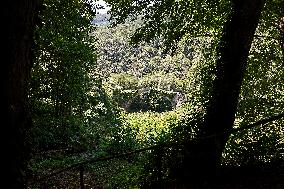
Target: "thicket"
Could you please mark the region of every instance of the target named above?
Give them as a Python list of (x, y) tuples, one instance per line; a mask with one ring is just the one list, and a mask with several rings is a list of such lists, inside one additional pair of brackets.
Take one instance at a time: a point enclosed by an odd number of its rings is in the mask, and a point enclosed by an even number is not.
[[(210, 94), (214, 77), (216, 49), (219, 38), (214, 33), (192, 37), (187, 35), (177, 45), (172, 53), (163, 48), (169, 42), (159, 37), (135, 45), (129, 40), (142, 21), (130, 22), (112, 27), (105, 25), (95, 26), (90, 24), (94, 16), (90, 7), (76, 1), (45, 1), (45, 8), (41, 15), (42, 24), (37, 30), (35, 59), (30, 86), (30, 101), (33, 121), (32, 142), (34, 149), (34, 157), (31, 162), (31, 168), (34, 173), (46, 173), (47, 169), (60, 167), (92, 157), (109, 156), (155, 145), (164, 145), (168, 147), (162, 147), (127, 157), (87, 166), (88, 172), (96, 172), (96, 182), (109, 188), (138, 188), (172, 180), (185, 155), (184, 141), (194, 140), (202, 123)], [(283, 83), (284, 73), (283, 68), (283, 56), (278, 40), (278, 30), (268, 13), (262, 16), (249, 56), (248, 67), (242, 87), (234, 127), (239, 128), (262, 119), (283, 113), (284, 106)], [(222, 164), (236, 166), (261, 163), (284, 159), (284, 139), (283, 119), (262, 126), (232, 134), (223, 153)], [(38, 152), (50, 153), (54, 150), (63, 149), (71, 152), (46, 158)]]

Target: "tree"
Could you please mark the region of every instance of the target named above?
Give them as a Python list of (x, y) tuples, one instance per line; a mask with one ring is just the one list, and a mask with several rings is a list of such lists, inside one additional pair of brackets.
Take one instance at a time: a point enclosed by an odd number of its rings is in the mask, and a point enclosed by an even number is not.
[[(187, 75), (198, 65), (193, 61), (193, 57), (198, 56), (202, 47), (198, 46), (198, 50), (194, 51), (194, 43), (198, 43), (200, 39), (194, 39), (189, 42), (182, 42), (178, 46), (177, 52), (173, 56), (169, 53), (163, 52), (163, 49), (159, 47), (163, 40), (158, 38), (150, 43), (143, 43), (134, 46), (130, 44), (129, 38), (141, 24), (139, 20), (134, 22), (128, 22), (124, 24), (117, 25), (116, 27), (110, 28), (108, 24), (99, 26), (93, 35), (97, 37), (97, 51), (98, 56), (97, 61), (98, 66), (97, 71), (102, 74), (103, 84), (110, 97), (127, 111), (139, 111), (143, 108), (143, 111), (154, 110), (162, 111), (172, 109), (171, 101), (175, 94), (184, 93), (188, 92), (187, 88), (193, 88), (188, 80)], [(144, 91), (142, 93), (137, 91)], [(190, 47), (187, 45), (190, 43)]]
[[(279, 19), (283, 14), (283, 1), (276, 1), (267, 1), (262, 12), (261, 18), (250, 50), (247, 68), (242, 86), (241, 93), (239, 98), (236, 116), (236, 120), (234, 124), (235, 128), (244, 126), (258, 121), (259, 120), (281, 114), (284, 107), (283, 100), (283, 87), (282, 80), (284, 73), (282, 68), (284, 64), (283, 57), (279, 43)], [(282, 128), (283, 120), (280, 120), (269, 123), (256, 128), (251, 129), (230, 135), (230, 138), (226, 145), (226, 149), (223, 153), (223, 163), (233, 165), (241, 165), (245, 166), (249, 164), (255, 165), (266, 162), (273, 161), (282, 157), (281, 152), (284, 146), (280, 141), (283, 136)]]
[(35, 54), (35, 58), (30, 85), (29, 97), (32, 108), (32, 115), (34, 126), (35, 149), (39, 145), (45, 148), (59, 148), (63, 145), (76, 143), (80, 146), (81, 138), (84, 134), (78, 130), (83, 127), (85, 120), (84, 112), (96, 105), (95, 104), (96, 99), (90, 95), (90, 91), (97, 93), (92, 88), (97, 86), (96, 80), (90, 76), (96, 62), (95, 51), (93, 47), (94, 38), (89, 35), (95, 29), (91, 22), (95, 14), (88, 3), (84, 1), (74, 1), (66, 0), (54, 1), (44, 0), (44, 10), (40, 13), (41, 26), (36, 28), (36, 36), (35, 40), (36, 46), (34, 49)]
[[(253, 1), (237, 1), (233, 2), (233, 9), (231, 15), (225, 25), (223, 34), (220, 40), (218, 51), (218, 55), (219, 57), (216, 62), (216, 77), (213, 84), (212, 94), (205, 117), (204, 125), (201, 129), (201, 136), (215, 135), (232, 129), (234, 123), (238, 100), (244, 75), (247, 65), (248, 56), (255, 31), (258, 24), (264, 2), (264, 1)], [(189, 168), (194, 167), (193, 169), (199, 173), (195, 175), (200, 177), (204, 175), (212, 178), (212, 173), (215, 173), (216, 166), (220, 165), (220, 161), (222, 156), (222, 152), (228, 139), (228, 136), (222, 135), (202, 141), (193, 147), (189, 144), (189, 150), (200, 158), (192, 160), (188, 160), (188, 162), (195, 162), (195, 164), (189, 166)]]
[(6, 61), (3, 62), (4, 80), (3, 90), (4, 96), (4, 112), (3, 129), (2, 133), (4, 134), (2, 144), (4, 144), (3, 152), (4, 160), (2, 160), (6, 167), (3, 172), (5, 174), (2, 185), (8, 188), (25, 188), (25, 175), (27, 167), (27, 161), (29, 158), (29, 146), (27, 138), (27, 134), (32, 125), (27, 106), (27, 85), (32, 65), (32, 50), (35, 24), (37, 19), (39, 5), (39, 1), (35, 0), (16, 0), (14, 1), (9, 1), (3, 6), (4, 10), (1, 10), (2, 16), (6, 21), (2, 25), (6, 27), (3, 36), (5, 36), (4, 51), (2, 58)]
[[(232, 129), (235, 117), (239, 95), (247, 63), (248, 55), (256, 28), (259, 22), (262, 9), (264, 5), (264, 1), (253, 0), (245, 1), (231, 1), (231, 4), (226, 1), (211, 2), (203, 1), (169, 1), (125, 1), (121, 3), (118, 1), (107, 1), (112, 7), (112, 17), (116, 23), (122, 22), (128, 17), (133, 18), (141, 11), (144, 23), (137, 31), (133, 38), (136, 42), (141, 39), (148, 40), (161, 35), (165, 37), (165, 49), (171, 49), (172, 42), (178, 41), (187, 35), (197, 36), (199, 33), (215, 35), (219, 42), (216, 54), (217, 54), (215, 77), (203, 125), (200, 128), (199, 136), (215, 135)], [(220, 163), (222, 152), (229, 137), (224, 135), (194, 143), (188, 143), (187, 147), (188, 155), (185, 160), (183, 168), (179, 172), (183, 182), (192, 182), (196, 181), (200, 184), (205, 183), (214, 178), (217, 167)], [(223, 25), (223, 30), (216, 26)]]

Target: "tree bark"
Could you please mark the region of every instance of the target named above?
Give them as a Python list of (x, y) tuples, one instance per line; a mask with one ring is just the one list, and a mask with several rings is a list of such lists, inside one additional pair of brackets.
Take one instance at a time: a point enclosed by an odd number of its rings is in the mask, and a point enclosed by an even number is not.
[[(201, 128), (200, 137), (221, 133), (232, 129), (235, 117), (241, 86), (246, 69), (249, 52), (255, 31), (258, 24), (262, 8), (264, 4), (264, 0), (237, 0), (233, 2), (233, 10), (225, 25), (222, 38), (219, 44), (218, 53), (216, 72), (216, 76), (213, 85), (212, 95), (207, 108), (204, 124)], [(210, 182), (216, 174), (217, 168), (220, 164), (223, 150), (228, 139), (228, 136), (217, 136), (214, 138), (207, 139), (196, 143), (188, 144), (187, 148), (189, 153), (186, 162), (185, 178), (189, 182), (200, 182), (206, 189), (206, 182)]]
[(2, 138), (4, 146), (2, 154), (4, 158), (3, 162), (5, 166), (4, 179), (5, 184), (1, 183), (6, 188), (26, 188), (25, 179), (27, 168), (27, 164), (29, 156), (29, 144), (27, 139), (27, 135), (31, 125), (31, 119), (28, 112), (27, 105), (27, 85), (32, 66), (32, 50), (34, 30), (37, 14), (38, 0), (11, 0), (2, 5), (2, 9), (1, 13), (4, 20), (2, 24), (4, 32), (1, 36), (5, 36), (4, 43), (2, 60), (4, 59), (2, 66), (4, 79), (3, 89), (4, 111), (4, 125), (2, 125), (2, 131), (4, 130)]

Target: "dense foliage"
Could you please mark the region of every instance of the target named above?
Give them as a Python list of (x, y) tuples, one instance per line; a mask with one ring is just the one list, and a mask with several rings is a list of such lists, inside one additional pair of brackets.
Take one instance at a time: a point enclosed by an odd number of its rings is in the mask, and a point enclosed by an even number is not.
[[(283, 73), (283, 56), (279, 40), (280, 33), (278, 29), (279, 21), (283, 13), (282, 9), (281, 2), (274, 1), (266, 4), (264, 12), (256, 33), (249, 57), (248, 70), (243, 84), (237, 112), (236, 127), (241, 127), (244, 125), (278, 114), (283, 113)], [(257, 128), (239, 133), (231, 136), (231, 140), (226, 151), (230, 153), (224, 155), (235, 164), (248, 163), (256, 163), (260, 161), (270, 161), (279, 158), (283, 158), (283, 151), (284, 147), (283, 140), (283, 120), (279, 120), (266, 125), (262, 128)]]
[[(128, 60), (109, 59), (105, 57), (112, 57), (117, 51), (103, 45), (113, 42), (112, 44), (114, 49), (121, 43), (129, 45), (123, 37), (126, 33), (124, 26), (119, 25), (115, 28), (117, 32), (123, 31), (116, 37), (117, 33), (113, 32), (113, 28), (109, 29), (103, 25), (98, 32), (101, 50), (98, 51), (98, 65), (103, 64), (106, 68), (112, 66), (112, 70), (104, 70), (103, 73), (109, 73), (105, 83), (106, 88), (111, 97), (123, 107), (123, 103), (128, 102), (135, 97), (140, 90), (145, 88), (166, 90), (175, 92), (180, 91), (186, 94), (187, 101), (185, 106), (177, 111), (166, 113), (153, 113), (149, 112), (141, 113), (130, 113), (125, 119), (125, 129), (129, 132), (134, 132), (135, 140), (139, 143), (150, 145), (168, 142), (178, 141), (180, 142), (191, 133), (193, 137), (203, 114), (211, 84), (212, 75), (204, 75), (214, 69), (211, 48), (215, 46), (210, 37), (203, 37), (188, 39), (187, 44), (182, 40), (180, 49), (174, 55), (166, 54), (161, 56), (157, 55), (149, 58), (146, 53), (141, 53), (139, 61), (131, 61), (131, 56)], [(276, 27), (270, 29), (275, 32), (275, 36), (263, 33), (259, 31), (261, 27), (259, 25), (257, 36), (254, 41), (249, 61), (249, 67), (243, 85), (235, 124), (235, 128), (241, 127), (259, 120), (282, 113), (283, 105), (283, 93), (281, 81), (283, 77), (283, 71), (277, 66), (283, 66), (281, 50), (277, 38), (278, 35)], [(262, 127), (243, 131), (232, 135), (223, 154), (223, 164), (230, 165), (237, 165), (256, 164), (262, 162), (268, 162), (283, 158), (283, 121), (280, 120)], [(169, 168), (168, 162), (182, 161), (174, 158), (178, 155), (182, 155), (181, 148), (177, 148), (177, 152), (163, 151), (168, 155), (162, 159), (165, 170)], [(147, 73), (142, 74), (144, 69), (141, 69), (140, 75), (136, 75), (138, 71), (135, 67), (139, 67), (158, 59), (159, 59), (154, 68)], [(151, 172), (155, 169), (152, 160), (156, 155), (145, 161), (148, 162), (146, 169)], [(128, 50), (128, 48), (118, 48), (124, 54), (123, 58), (135, 51)], [(129, 63), (128, 69), (120, 69), (124, 62)], [(184, 49), (190, 49), (191, 56), (186, 57)], [(140, 46), (131, 48), (145, 48), (145, 42)], [(144, 170), (147, 182), (155, 177), (149, 178)], [(165, 95), (155, 91), (157, 97)], [(270, 62), (265, 67), (263, 62)], [(171, 70), (166, 73), (165, 68)], [(209, 64), (201, 64), (206, 61)], [(101, 31), (105, 35), (100, 35)], [(117, 40), (112, 40), (113, 36)], [(148, 102), (145, 98), (143, 102)], [(187, 127), (192, 124), (192, 128)], [(176, 65), (180, 66), (179, 70)], [(109, 62), (110, 66), (106, 66)]]
[(42, 25), (37, 29), (37, 33), (35, 54), (35, 63), (32, 74), (32, 80), (30, 84), (30, 98), (33, 109), (32, 115), (34, 123), (34, 145), (40, 148), (77, 148), (92, 147), (98, 139), (100, 135), (102, 127), (107, 128), (115, 118), (113, 110), (104, 91), (100, 85), (100, 78), (93, 74), (96, 64), (96, 55), (94, 49), (95, 38), (89, 35), (94, 30), (94, 26), (90, 24), (94, 16), (94, 14), (90, 7), (86, 5), (84, 1), (80, 2), (76, 1), (58, 1), (54, 2), (48, 0), (44, 2), (44, 8), (40, 17)]
[[(42, 24), (37, 30), (35, 59), (30, 86), (30, 100), (34, 127), (33, 131), (35, 151), (43, 151), (48, 153), (52, 149), (74, 149), (82, 154), (60, 154), (52, 158), (37, 157), (32, 160), (32, 170), (39, 173), (41, 169), (57, 168), (92, 157), (101, 157), (128, 152), (151, 146), (158, 147), (129, 156), (88, 165), (86, 169), (91, 176), (95, 172), (96, 176), (87, 178), (95, 185), (111, 188), (134, 188), (153, 187), (157, 184), (175, 181), (185, 159), (186, 149), (183, 143), (195, 140), (203, 122), (209, 100), (212, 95), (212, 82), (215, 78), (217, 51), (224, 24), (232, 10), (232, 3), (223, 0), (211, 2), (201, 0), (195, 1), (106, 1), (112, 6), (111, 23), (104, 21), (95, 28), (91, 23), (94, 15), (87, 2), (66, 0), (54, 1), (45, 0), (45, 8), (40, 16)], [(284, 76), (282, 51), (279, 41), (278, 22), (283, 12), (280, 0), (266, 3), (248, 58), (248, 66), (242, 86), (234, 124), (235, 129), (271, 116), (283, 113), (284, 105), (283, 80)], [(241, 166), (283, 160), (284, 141), (283, 118), (264, 125), (232, 134), (223, 152), (221, 165)]]

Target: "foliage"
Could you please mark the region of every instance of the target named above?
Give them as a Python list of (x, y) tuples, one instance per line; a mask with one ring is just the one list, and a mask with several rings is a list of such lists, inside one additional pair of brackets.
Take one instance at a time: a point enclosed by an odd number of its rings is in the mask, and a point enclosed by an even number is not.
[[(125, 24), (110, 28), (107, 26), (100, 26), (93, 35), (98, 37), (97, 45), (98, 59), (98, 71), (103, 79), (103, 85), (108, 94), (114, 102), (128, 111), (128, 106), (135, 108), (129, 111), (167, 111), (173, 109), (173, 98), (177, 93), (181, 93), (188, 100), (195, 101), (199, 98), (199, 102), (207, 102), (209, 97), (209, 91), (213, 74), (213, 65), (214, 51), (216, 44), (212, 37), (207, 36), (185, 39), (179, 43), (176, 53), (172, 54), (164, 52), (161, 41), (158, 37), (153, 41), (149, 43), (142, 43), (135, 46), (131, 45), (129, 39), (133, 32), (139, 25), (139, 20), (132, 23), (129, 22)], [(153, 91), (152, 95), (149, 94)]]
[(98, 52), (98, 72), (103, 73), (103, 77), (108, 77), (112, 73), (126, 73), (134, 76), (140, 78), (145, 75), (160, 71), (167, 73), (172, 72), (181, 76), (185, 70), (189, 67), (189, 59), (193, 56), (190, 47), (185, 47), (184, 53), (180, 53), (176, 56), (170, 56), (170, 54), (164, 52), (161, 47), (162, 43), (160, 39), (156, 39), (150, 43), (143, 43), (134, 46), (130, 43), (129, 39), (135, 30), (139, 25), (139, 21), (132, 23), (128, 23), (116, 26), (111, 28), (107, 25), (98, 27), (98, 29), (93, 33), (98, 39), (96, 45)]
[[(124, 122), (117, 132), (116, 137), (112, 138), (110, 146), (117, 153), (128, 152), (145, 147), (157, 145), (157, 147), (149, 151), (145, 151), (126, 158), (129, 162), (129, 169), (121, 169), (118, 176), (111, 177), (110, 182), (119, 188), (125, 188), (132, 187), (136, 188), (146, 187), (153, 184), (157, 178), (157, 174), (161, 174), (163, 178), (160, 182), (174, 178), (174, 172), (176, 168), (180, 166), (185, 156), (184, 151), (184, 141), (195, 139), (196, 135), (204, 114), (204, 110), (199, 109), (195, 104), (188, 104), (174, 111), (170, 111), (161, 113), (156, 112), (130, 113), (126, 113), (123, 117)], [(135, 177), (130, 176), (135, 174)]]
[(136, 1), (131, 0), (125, 1), (106, 1), (111, 7), (111, 19), (114, 20), (114, 24), (123, 23), (128, 18), (133, 20), (142, 15), (143, 24), (138, 29), (133, 37), (133, 42), (138, 42), (142, 40), (149, 41), (156, 37), (163, 37), (165, 46), (165, 49), (174, 49), (175, 45), (184, 37), (190, 35), (195, 37), (201, 34), (217, 34), (220, 32), (220, 28), (224, 23), (229, 12), (230, 12), (231, 6), (229, 1), (213, 1), (200, 0), (196, 1), (192, 0), (176, 1), (172, 0), (162, 1), (149, 1), (151, 0), (143, 1), (142, 0)]
[[(266, 4), (265, 10), (257, 30), (256, 34), (250, 53), (247, 72), (242, 87), (241, 96), (240, 96), (235, 126), (240, 127), (277, 114), (283, 113), (284, 106), (283, 91), (283, 81), (284, 73), (282, 68), (284, 64), (279, 42), (279, 35), (277, 26), (281, 14), (279, 14), (281, 6), (275, 7), (276, 0)], [(282, 139), (283, 137), (283, 120), (279, 120), (272, 123), (264, 125), (262, 128), (257, 128), (232, 135), (224, 153), (225, 158), (224, 162), (228, 164), (244, 164), (262, 162), (268, 162), (279, 158), (283, 158), (283, 151), (284, 147)]]
[[(196, 36), (202, 35), (201, 39), (205, 39), (208, 35), (207, 45), (204, 40), (196, 45), (203, 47), (210, 46), (202, 51), (200, 57), (204, 57), (204, 63), (200, 65), (200, 58), (195, 65), (191, 63), (193, 71), (187, 78), (195, 84), (195, 88), (194, 93), (187, 89), (188, 96), (195, 96), (199, 93), (200, 101), (204, 106), (210, 95), (211, 81), (214, 77), (211, 73), (214, 72), (214, 67), (216, 56), (215, 51), (217, 42), (224, 23), (231, 10), (229, 1), (210, 2), (204, 1), (130, 1), (106, 1), (112, 6), (111, 15), (115, 25), (124, 22), (129, 18), (133, 20), (139, 18), (143, 22), (133, 35), (134, 42), (156, 40), (158, 36), (163, 38), (165, 44), (177, 45), (179, 41), (184, 42), (191, 41), (196, 42)], [(281, 58), (281, 52), (277, 40), (278, 36), (277, 25), (283, 11), (282, 1), (268, 1), (265, 6), (260, 23), (258, 27), (256, 35), (261, 37), (256, 38), (250, 53), (249, 60), (249, 66), (242, 89), (237, 115), (237, 120), (241, 122), (235, 124), (240, 126), (282, 112), (283, 90), (281, 86), (281, 80), (283, 72), (276, 67), (282, 67)], [(190, 80), (191, 76), (197, 76), (198, 79)], [(276, 129), (278, 136), (282, 135)], [(242, 138), (241, 134), (236, 136)], [(281, 121), (278, 126), (281, 127)], [(260, 36), (268, 36), (265, 38)]]
[[(69, 23), (60, 20), (61, 8), (57, 13), (52, 9), (46, 9), (48, 16), (43, 18), (43, 29), (38, 29), (39, 37), (36, 41), (39, 47), (31, 85), (31, 101), (35, 109), (33, 113), (36, 132), (41, 134), (37, 142), (44, 145), (57, 145), (63, 142), (73, 146), (85, 144), (96, 147), (96, 151), (92, 154), (96, 157), (123, 153), (157, 144), (157, 148), (122, 159), (90, 166), (90, 170), (102, 171), (100, 179), (102, 184), (111, 188), (138, 188), (150, 186), (174, 179), (187, 154), (184, 143), (195, 139), (203, 121), (208, 101), (211, 95), (217, 55), (216, 51), (223, 26), (231, 9), (230, 1), (221, 1), (212, 2), (202, 0), (194, 1), (135, 1), (107, 1), (112, 7), (112, 18), (116, 26), (101, 25), (91, 36), (98, 38), (95, 43), (89, 39), (91, 30), (87, 27), (77, 32), (73, 41), (73, 30), (68, 25), (61, 31), (68, 31), (62, 34), (58, 31), (58, 23)], [(248, 68), (242, 86), (234, 128), (240, 128), (248, 124), (279, 113), (283, 112), (283, 65), (281, 51), (278, 42), (277, 22), (281, 13), (281, 1), (274, 0), (266, 4), (249, 56)], [(283, 159), (283, 120), (278, 120), (263, 126), (232, 134), (223, 153), (222, 165), (244, 165)], [(173, 108), (173, 97), (178, 93), (185, 94), (186, 100), (181, 106)], [(97, 65), (93, 64), (93, 45), (95, 44), (97, 55)], [(129, 22), (126, 18), (139, 19), (134, 22)], [(78, 14), (70, 9), (66, 12)], [(56, 26), (46, 26), (57, 22)], [(132, 42), (144, 41), (133, 45)], [(58, 2), (49, 4), (55, 6)], [(124, 108), (125, 111), (116, 107)], [(84, 19), (84, 14), (80, 14)], [(85, 42), (77, 47), (83, 41)]]
[[(133, 42), (144, 41), (152, 42), (162, 37), (162, 41), (166, 49), (168, 44), (172, 47), (177, 48), (178, 41), (185, 42), (189, 41), (197, 42), (196, 37), (201, 34), (205, 36), (200, 37), (203, 41), (197, 45), (199, 49), (204, 49), (198, 57), (204, 57), (193, 63), (187, 70), (186, 81), (194, 86), (190, 88), (186, 85), (186, 92), (189, 97), (192, 97), (194, 102), (198, 102), (200, 108), (204, 107), (210, 96), (215, 62), (216, 56), (215, 51), (219, 36), (222, 26), (230, 11), (230, 3), (222, 1), (216, 6), (206, 1), (200, 1), (199, 4), (205, 3), (205, 6), (185, 6), (185, 3), (194, 3), (190, 1), (156, 1), (152, 2), (148, 1), (107, 1), (112, 7), (111, 13), (115, 23), (113, 24), (123, 23), (127, 18), (134, 19), (138, 17), (142, 20), (141, 25), (136, 31), (132, 37)], [(255, 39), (249, 58), (249, 67), (243, 85), (237, 114), (236, 127), (241, 126), (278, 113), (282, 111), (283, 90), (281, 86), (281, 80), (283, 72), (276, 67), (281, 66), (281, 53), (278, 42), (268, 39), (277, 38), (277, 20), (282, 15), (279, 15), (280, 8), (275, 5), (282, 2), (274, 1), (267, 3), (263, 14), (262, 19), (257, 31), (258, 36), (268, 36), (268, 38), (259, 37)], [(270, 124), (272, 132), (256, 128), (251, 131), (247, 131), (232, 135), (230, 140), (224, 153), (224, 160), (225, 164), (229, 162), (241, 165), (246, 163), (249, 158), (250, 154), (255, 154), (254, 158), (264, 162), (279, 157), (283, 148), (281, 140), (283, 133), (281, 129), (282, 122), (278, 121), (276, 125)], [(179, 11), (178, 15), (176, 10), (186, 10), (192, 13), (182, 17), (183, 11)], [(150, 160), (150, 170), (154, 167)], [(190, 23), (187, 16), (191, 16), (192, 19)], [(206, 9), (206, 15), (202, 15), (204, 11), (203, 8)], [(142, 81), (140, 77), (135, 83)], [(155, 121), (149, 125), (156, 125)], [(274, 78), (276, 82), (271, 83)], [(249, 145), (251, 150), (247, 151)], [(269, 152), (273, 153), (272, 157)], [(144, 125), (140, 123), (136, 125)], [(192, 28), (185, 28), (189, 26)]]
[(94, 15), (87, 2), (63, 0), (54, 2), (47, 0), (44, 3), (44, 9), (41, 14), (41, 27), (37, 27), (37, 33), (35, 55), (35, 64), (33, 68), (32, 79), (30, 85), (30, 99), (33, 109), (32, 115), (34, 122), (34, 126), (35, 146), (42, 148), (57, 148), (64, 146), (68, 146), (78, 148), (95, 145), (94, 142), (99, 136), (102, 131), (100, 124), (104, 123), (104, 127), (111, 125), (115, 118), (114, 113), (106, 95), (100, 85), (100, 79), (93, 74), (96, 58), (93, 44), (95, 38), (89, 35), (94, 29), (91, 21)]

